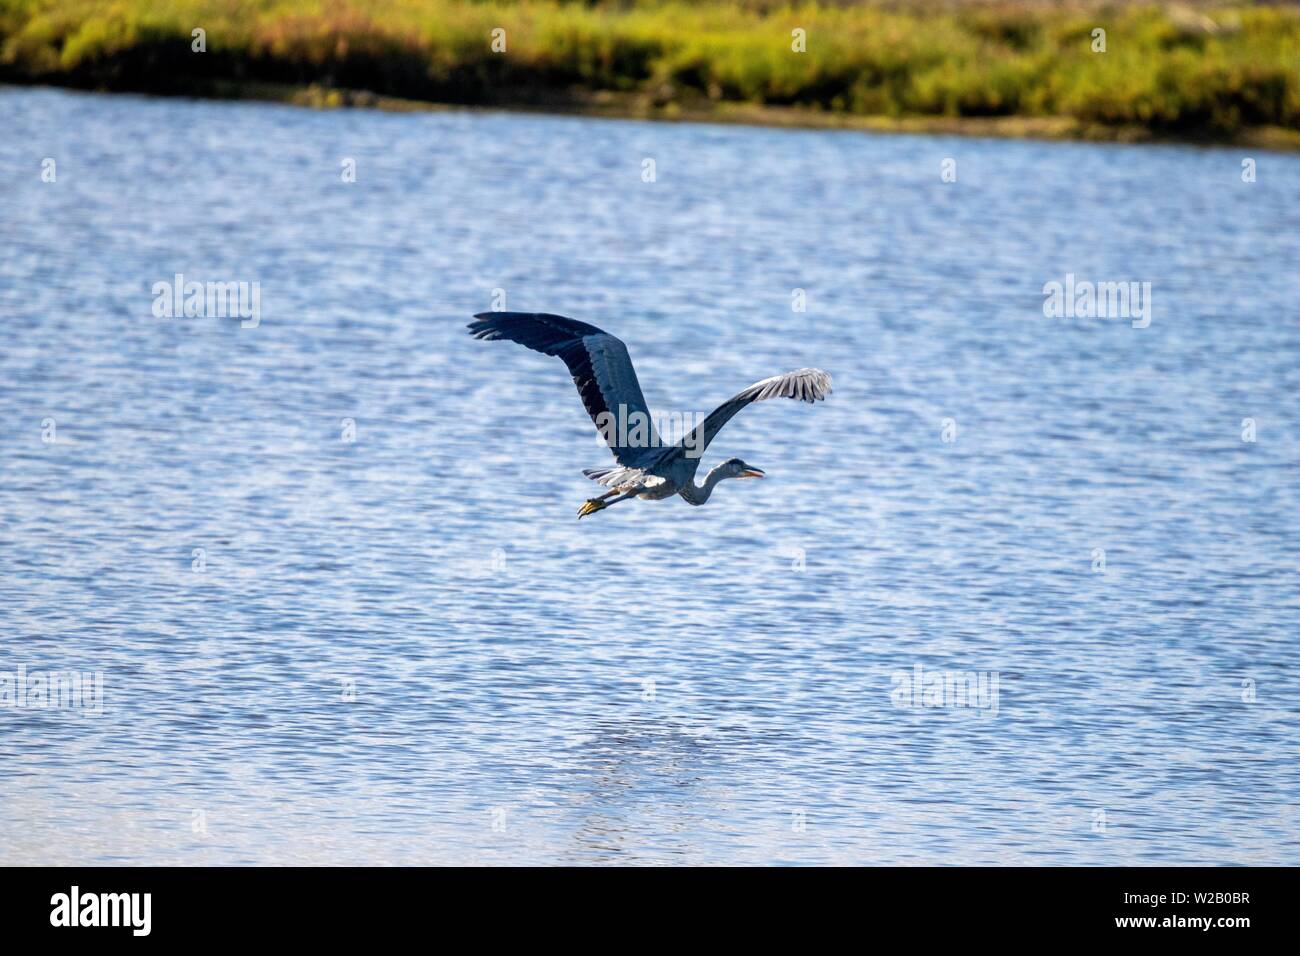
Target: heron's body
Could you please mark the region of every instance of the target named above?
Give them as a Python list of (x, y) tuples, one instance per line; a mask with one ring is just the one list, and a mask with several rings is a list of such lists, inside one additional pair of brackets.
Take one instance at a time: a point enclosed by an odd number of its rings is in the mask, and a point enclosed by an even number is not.
[[(748, 403), (769, 398), (786, 397), (812, 402), (824, 399), (831, 389), (830, 375), (818, 369), (802, 369), (756, 382), (711, 412), (697, 428), (675, 444), (665, 445), (656, 432), (627, 350), (621, 341), (593, 326), (569, 318), (542, 313), (487, 312), (478, 314), (468, 328), (477, 339), (508, 339), (545, 354), (561, 357), (568, 368), (588, 413), (609, 444), (616, 466), (586, 470), (583, 474), (611, 490), (584, 503), (579, 518), (626, 499), (662, 500), (677, 494), (692, 505), (704, 505), (721, 479), (763, 477), (763, 472), (732, 457), (709, 471), (702, 482), (695, 481), (701, 455), (724, 424)], [(624, 426), (631, 416), (639, 416), (649, 427), (629, 437), (626, 427), (612, 428), (621, 415)]]

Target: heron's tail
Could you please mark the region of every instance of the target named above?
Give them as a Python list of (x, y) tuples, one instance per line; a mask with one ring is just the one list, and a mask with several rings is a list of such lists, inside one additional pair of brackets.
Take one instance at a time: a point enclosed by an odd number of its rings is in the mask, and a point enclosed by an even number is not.
[(609, 487), (619, 487), (639, 481), (645, 476), (644, 470), (615, 466), (590, 469), (584, 469), (583, 474), (587, 477), (601, 485)]

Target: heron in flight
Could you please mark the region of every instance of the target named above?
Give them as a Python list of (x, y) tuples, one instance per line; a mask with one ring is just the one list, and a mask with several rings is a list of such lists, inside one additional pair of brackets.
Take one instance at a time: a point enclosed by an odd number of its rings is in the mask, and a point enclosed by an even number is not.
[[(695, 429), (676, 444), (665, 445), (656, 433), (625, 343), (598, 328), (570, 318), (544, 313), (487, 312), (478, 314), (468, 328), (475, 339), (513, 341), (541, 353), (559, 357), (566, 363), (586, 410), (612, 450), (616, 466), (584, 470), (584, 475), (612, 490), (586, 501), (578, 511), (579, 519), (630, 498), (661, 500), (677, 494), (693, 505), (705, 505), (719, 481), (732, 478), (762, 478), (765, 472), (731, 457), (709, 471), (701, 485), (694, 481), (701, 455), (719, 431), (737, 412), (754, 401), (782, 397), (816, 403), (831, 392), (831, 377), (820, 369), (804, 368), (754, 383), (715, 409)], [(626, 428), (611, 428), (621, 417), (623, 421), (634, 418), (650, 426), (628, 434)]]

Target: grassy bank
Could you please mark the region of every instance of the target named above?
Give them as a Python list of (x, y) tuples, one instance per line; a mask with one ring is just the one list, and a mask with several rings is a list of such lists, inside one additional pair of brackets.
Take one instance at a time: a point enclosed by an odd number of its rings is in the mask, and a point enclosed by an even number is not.
[[(718, 0), (596, 4), (443, 0), (0, 0), (0, 79), (95, 88), (239, 95), (307, 88), (321, 105), (375, 101), (371, 96), (412, 101), (568, 108), (646, 115), (824, 122), (925, 128), (975, 122), (994, 131), (1024, 129), (1049, 135), (1140, 135), (1232, 141), (1266, 134), (1282, 145), (1300, 143), (1300, 8), (1215, 5), (1173, 8), (1140, 3), (1057, 6), (1031, 2), (955, 4), (929, 2), (828, 6)], [(192, 52), (192, 30), (206, 30), (206, 53)], [(807, 52), (793, 52), (795, 29), (805, 30)], [(505, 52), (493, 52), (492, 32), (505, 30)], [(1105, 52), (1094, 52), (1094, 29), (1105, 29)]]

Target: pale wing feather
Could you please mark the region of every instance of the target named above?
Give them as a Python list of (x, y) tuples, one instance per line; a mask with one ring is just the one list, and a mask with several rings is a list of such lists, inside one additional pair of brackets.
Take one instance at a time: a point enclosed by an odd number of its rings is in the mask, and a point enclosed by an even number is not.
[(654, 487), (663, 483), (667, 479), (649, 473), (645, 470), (632, 468), (614, 467), (610, 468), (586, 469), (582, 474), (603, 486), (615, 488), (623, 488), (631, 486)]
[(741, 409), (754, 402), (778, 397), (795, 399), (811, 403), (825, 399), (832, 391), (831, 376), (823, 370), (812, 368), (803, 368), (754, 383), (714, 410), (681, 444), (682, 449), (691, 448), (702, 454), (723, 426)]

